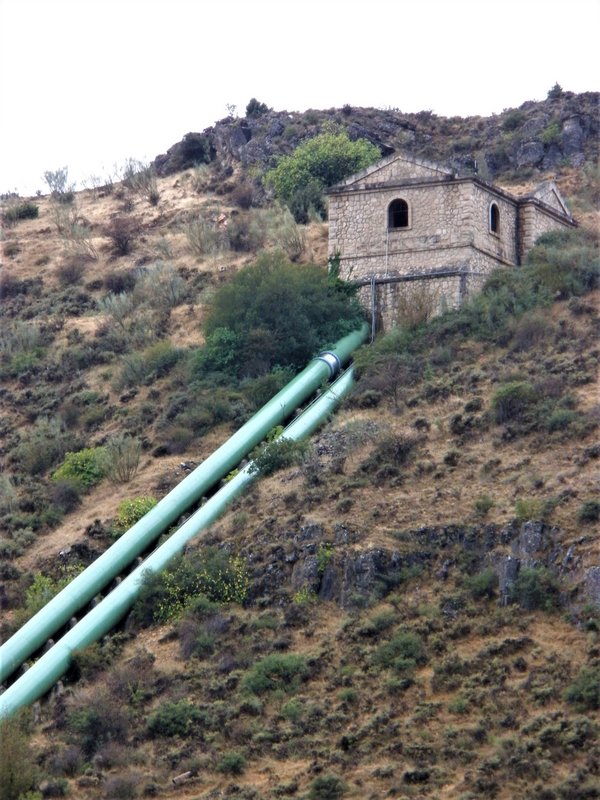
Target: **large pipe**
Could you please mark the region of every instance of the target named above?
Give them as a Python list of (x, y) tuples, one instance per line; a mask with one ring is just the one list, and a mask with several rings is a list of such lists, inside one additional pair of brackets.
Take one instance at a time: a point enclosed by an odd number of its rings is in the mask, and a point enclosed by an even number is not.
[[(183, 550), (186, 544), (215, 521), (232, 501), (256, 475), (250, 463), (215, 494), (167, 540), (127, 577), (0, 696), (0, 719), (10, 716), (23, 707), (35, 701), (50, 689), (68, 669), (74, 653), (97, 641), (114, 627), (130, 608), (139, 594), (146, 571), (156, 572), (165, 568), (172, 558)], [(296, 440), (307, 437), (329, 416), (341, 399), (351, 388), (353, 381), (352, 369), (349, 369), (320, 397), (286, 428), (280, 438)]]
[(59, 629), (142, 553), (174, 522), (188, 509), (205, 495), (210, 488), (237, 466), (253, 447), (263, 440), (272, 428), (288, 419), (300, 404), (314, 393), (323, 382), (334, 377), (340, 366), (348, 361), (352, 352), (366, 340), (368, 330), (366, 325), (338, 341), (331, 350), (319, 355), (257, 413), (169, 493), (148, 513), (59, 593), (0, 647), (0, 683), (13, 673), (29, 656), (38, 649)]

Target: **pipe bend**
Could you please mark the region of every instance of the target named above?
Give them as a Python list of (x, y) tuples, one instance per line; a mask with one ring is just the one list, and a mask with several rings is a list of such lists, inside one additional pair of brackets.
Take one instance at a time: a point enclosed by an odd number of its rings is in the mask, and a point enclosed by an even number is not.
[(317, 357), (317, 359), (323, 361), (329, 367), (330, 373), (330, 379), (333, 379), (337, 375), (341, 368), (341, 361), (338, 355), (332, 351), (322, 351)]

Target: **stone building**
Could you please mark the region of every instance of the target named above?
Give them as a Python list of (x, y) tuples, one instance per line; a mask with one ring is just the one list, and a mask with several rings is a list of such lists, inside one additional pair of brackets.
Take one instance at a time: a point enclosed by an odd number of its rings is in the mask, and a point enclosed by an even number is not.
[(478, 291), (491, 271), (499, 267), (519, 268), (523, 258), (542, 233), (576, 225), (553, 181), (545, 181), (531, 194), (517, 197), (474, 176), (461, 177), (446, 169), (415, 158), (393, 154), (331, 188), (329, 192), (329, 257), (339, 256), (341, 277), (364, 285), (364, 299), (371, 307), (374, 327), (393, 325), (407, 303), (431, 304), (433, 311), (458, 306), (469, 294)]

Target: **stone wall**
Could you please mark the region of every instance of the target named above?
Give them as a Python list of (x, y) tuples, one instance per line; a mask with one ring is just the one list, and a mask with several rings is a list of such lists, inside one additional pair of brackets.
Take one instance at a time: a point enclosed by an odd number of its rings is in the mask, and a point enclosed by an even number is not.
[(558, 216), (542, 208), (537, 204), (533, 202), (527, 202), (522, 204), (519, 210), (519, 244), (522, 257), (532, 248), (536, 241), (542, 234), (567, 227), (573, 227), (568, 223), (558, 218)]
[[(343, 279), (365, 283), (376, 277), (376, 316), (384, 328), (396, 324), (403, 297), (408, 290), (402, 279), (412, 276), (422, 276), (418, 283), (412, 280), (410, 291), (423, 297), (427, 295), (435, 296), (436, 309), (453, 308), (480, 289), (488, 275), (498, 267), (514, 268), (543, 232), (573, 225), (566, 214), (552, 182), (539, 187), (545, 194), (518, 199), (499, 189), (474, 178), (460, 178), (447, 171), (426, 163), (393, 155), (347, 180), (332, 190), (329, 197), (329, 254), (340, 256), (340, 274)], [(408, 204), (408, 226), (396, 228), (388, 228), (388, 212), (390, 204), (400, 198)], [(493, 204), (497, 207), (498, 221), (496, 230), (492, 230), (490, 213)], [(364, 289), (363, 294), (364, 305), (373, 306), (372, 289)]]

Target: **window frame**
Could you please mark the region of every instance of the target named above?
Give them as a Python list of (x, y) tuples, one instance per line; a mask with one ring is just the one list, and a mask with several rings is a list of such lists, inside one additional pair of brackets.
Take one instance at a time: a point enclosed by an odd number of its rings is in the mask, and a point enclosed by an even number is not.
[(500, 236), (500, 219), (501, 221), (500, 209), (498, 205), (494, 200), (490, 204), (488, 212), (488, 225), (490, 233), (496, 236)]
[[(386, 220), (388, 232), (392, 232), (408, 230), (412, 227), (412, 213), (410, 204), (403, 198), (399, 197), (394, 199), (388, 204), (386, 213), (387, 215)], [(401, 213), (405, 214), (406, 224), (402, 225), (391, 225), (392, 217), (394, 213)], [(392, 207), (396, 204), (404, 204), (400, 211), (392, 211)]]

